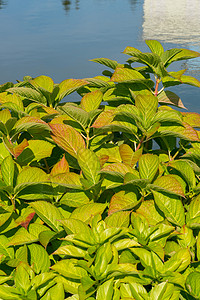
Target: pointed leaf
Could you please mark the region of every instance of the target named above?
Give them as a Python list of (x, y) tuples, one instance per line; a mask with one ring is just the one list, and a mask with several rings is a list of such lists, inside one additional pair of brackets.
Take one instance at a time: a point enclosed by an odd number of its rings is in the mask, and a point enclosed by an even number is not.
[(18, 95), (33, 101), (44, 104), (45, 105), (47, 104), (47, 100), (46, 99), (43, 95), (43, 94), (39, 92), (34, 89), (27, 87), (12, 87), (14, 88), (9, 88), (7, 91), (10, 93), (14, 93)]
[(112, 69), (116, 69), (117, 65), (118, 65), (117, 61), (111, 60), (112, 59), (102, 58), (97, 58), (89, 60), (106, 66)]
[(186, 281), (186, 285), (187, 289), (191, 295), (195, 297), (196, 299), (200, 298), (200, 272), (194, 271), (196, 272), (192, 272), (187, 276)]
[(186, 215), (186, 220), (187, 226), (193, 229), (194, 228), (200, 228), (200, 193), (197, 197), (193, 198), (189, 206), (188, 211)]
[(136, 206), (139, 202), (137, 198), (137, 193), (130, 191), (132, 192), (125, 191), (121, 191), (115, 194), (114, 194), (111, 200), (109, 207), (108, 215), (110, 215), (118, 211), (124, 210), (131, 209)]
[(30, 262), (33, 267), (34, 272), (37, 274), (45, 272), (48, 272), (50, 267), (50, 261), (49, 256), (43, 247), (39, 245), (35, 244), (32, 244), (28, 246), (28, 248), (30, 252)]
[(84, 175), (92, 184), (97, 184), (100, 179), (100, 177), (99, 172), (101, 168), (100, 166), (100, 162), (96, 154), (92, 151), (88, 149), (83, 149), (85, 148), (78, 150), (78, 154), (77, 156), (78, 162)]
[(15, 169), (15, 165), (13, 160), (11, 156), (10, 155), (6, 157), (3, 161), (1, 165), (1, 172), (4, 182), (9, 186), (13, 186), (14, 175)]
[(178, 196), (173, 195), (159, 192), (155, 191), (152, 191), (156, 204), (160, 210), (164, 213), (165, 217), (173, 224), (175, 224), (179, 226), (183, 226), (185, 223), (185, 214), (183, 205), (181, 201)]
[(84, 148), (85, 148), (85, 143), (83, 138), (82, 137), (75, 129), (68, 125), (60, 124), (50, 124), (50, 126), (52, 130), (52, 137), (55, 142), (72, 156), (76, 157), (79, 149)]
[(65, 155), (63, 155), (62, 159), (54, 165), (52, 169), (50, 174), (52, 175), (50, 176), (55, 176), (55, 175), (69, 172), (69, 165), (65, 157)]
[(119, 146), (119, 149), (120, 153), (123, 163), (130, 165), (132, 167), (136, 164), (142, 154), (142, 148), (134, 152), (128, 144), (123, 144)]
[(97, 90), (86, 94), (81, 100), (81, 107), (87, 112), (89, 112), (99, 108), (100, 103), (101, 104), (103, 96), (103, 93), (99, 90)]
[(165, 90), (158, 94), (158, 102), (162, 104), (162, 103), (167, 104), (173, 105), (177, 107), (186, 109), (186, 108), (183, 104), (179, 96), (172, 92), (167, 90), (167, 91)]
[(154, 178), (158, 170), (159, 164), (159, 160), (158, 156), (151, 154), (143, 154), (139, 159), (139, 170), (140, 178), (149, 179), (149, 181), (152, 181)]
[(85, 80), (79, 79), (67, 79), (63, 81), (57, 86), (59, 87), (59, 91), (57, 97), (59, 98), (59, 102), (60, 101), (66, 96), (70, 94), (75, 91), (82, 86), (86, 85), (89, 83)]
[(49, 226), (55, 231), (60, 231), (62, 228), (59, 221), (57, 221), (63, 218), (63, 217), (60, 212), (55, 206), (50, 203), (43, 201), (36, 201), (30, 204), (30, 205), (35, 211), (38, 216)]
[(164, 53), (164, 51), (163, 47), (159, 41), (153, 40), (145, 40), (145, 42), (152, 52), (155, 53), (160, 56)]

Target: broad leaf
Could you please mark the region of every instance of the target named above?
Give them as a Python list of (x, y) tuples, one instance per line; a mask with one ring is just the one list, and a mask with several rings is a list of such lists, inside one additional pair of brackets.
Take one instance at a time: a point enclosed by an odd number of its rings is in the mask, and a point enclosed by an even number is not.
[(158, 207), (163, 213), (168, 220), (169, 221), (173, 224), (175, 224), (179, 226), (183, 226), (185, 223), (185, 217), (184, 208), (182, 203), (178, 196), (173, 195), (162, 192), (152, 191), (153, 195), (154, 195), (154, 199)]
[(63, 218), (63, 217), (58, 209), (53, 204), (43, 201), (36, 201), (30, 204), (30, 206), (34, 209), (36, 213), (43, 221), (44, 222), (55, 231), (60, 231), (62, 228), (59, 221), (57, 221)]
[(158, 170), (159, 164), (159, 160), (158, 156), (151, 154), (143, 154), (139, 159), (139, 170), (140, 178), (148, 179), (151, 182), (154, 178)]
[(99, 172), (101, 168), (99, 159), (96, 154), (92, 151), (91, 150), (82, 148), (78, 152), (77, 159), (80, 167), (83, 172), (83, 173), (87, 180), (93, 184), (97, 184), (100, 179), (100, 177)]
[(87, 112), (89, 112), (99, 108), (100, 103), (101, 104), (103, 96), (103, 93), (99, 90), (95, 91), (94, 91), (87, 94), (81, 99), (81, 107)]
[(51, 124), (50, 126), (52, 130), (52, 137), (53, 139), (57, 144), (59, 146), (69, 153), (71, 155), (75, 157), (77, 157), (78, 150), (82, 148), (85, 148), (85, 144), (84, 140), (80, 134), (72, 127), (68, 125), (56, 124)]

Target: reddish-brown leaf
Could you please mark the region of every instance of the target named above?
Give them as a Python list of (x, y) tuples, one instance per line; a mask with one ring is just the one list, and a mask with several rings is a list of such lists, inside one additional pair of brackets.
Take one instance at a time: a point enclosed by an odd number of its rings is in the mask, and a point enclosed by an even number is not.
[(73, 128), (71, 126), (63, 124), (50, 124), (50, 126), (52, 130), (52, 138), (57, 144), (59, 146), (69, 153), (71, 155), (75, 157), (76, 157), (79, 149), (84, 148), (85, 148), (85, 142), (81, 135)]
[(15, 157), (16, 158), (22, 153), (25, 148), (29, 146), (29, 144), (27, 140), (25, 138), (20, 144), (14, 147), (13, 152), (13, 153)]
[(69, 165), (66, 159), (65, 160), (65, 155), (63, 155), (62, 159), (57, 163), (54, 165), (52, 169), (50, 174), (52, 175), (50, 176), (54, 176), (58, 174), (61, 174), (69, 172)]
[(29, 224), (33, 218), (35, 214), (35, 212), (31, 213), (25, 218), (26, 219), (19, 224), (24, 227), (26, 229), (27, 229)]
[(193, 127), (200, 128), (200, 114), (198, 113), (193, 112), (189, 112), (187, 113), (182, 113), (183, 117), (183, 120), (189, 124), (189, 125)]
[(124, 163), (130, 165), (132, 167), (136, 164), (142, 154), (142, 149), (140, 149), (134, 152), (130, 146), (126, 144), (123, 144), (119, 146), (119, 149), (122, 160)]
[(99, 128), (110, 124), (112, 121), (115, 115), (114, 112), (114, 110), (107, 110), (109, 111), (105, 111), (100, 114), (95, 121), (92, 126), (92, 127), (97, 128)]

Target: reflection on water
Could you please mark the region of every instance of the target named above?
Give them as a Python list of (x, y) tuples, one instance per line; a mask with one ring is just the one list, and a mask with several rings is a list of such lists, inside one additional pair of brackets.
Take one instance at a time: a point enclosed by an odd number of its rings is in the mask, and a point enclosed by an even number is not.
[(144, 12), (143, 35), (144, 39), (149, 38), (153, 38), (172, 43), (181, 43), (181, 44), (190, 42), (195, 43), (199, 43), (200, 39), (200, 1), (198, 0), (145, 0), (143, 8), (144, 8)]
[[(62, 3), (66, 12), (68, 12), (71, 8), (72, 2), (68, 0), (63, 0)], [(79, 0), (75, 0), (75, 9), (78, 10), (79, 8)]]
[(7, 4), (4, 0), (0, 0), (0, 9), (1, 9)]
[[(166, 43), (180, 44), (180, 47), (185, 47), (190, 49), (196, 51), (200, 52), (200, 1), (198, 0), (144, 0), (143, 11), (144, 9), (143, 30), (143, 39), (154, 39), (162, 41)], [(195, 62), (191, 61), (186, 62), (187, 66), (191, 72), (195, 73), (200, 72), (200, 59), (195, 59)]]

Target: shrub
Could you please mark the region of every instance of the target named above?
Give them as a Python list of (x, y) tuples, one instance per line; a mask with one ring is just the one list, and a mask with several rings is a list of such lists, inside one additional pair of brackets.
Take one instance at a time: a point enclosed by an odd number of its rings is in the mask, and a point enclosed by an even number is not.
[[(9, 82), (0, 86), (0, 163), (1, 167), (0, 186), (0, 260), (0, 299), (44, 299), (92, 300), (149, 299), (153, 300), (200, 299), (200, 293), (200, 150), (200, 114), (180, 111), (185, 108), (180, 98), (168, 89), (172, 85), (189, 84), (200, 88), (200, 81), (190, 76), (184, 75), (185, 70), (174, 72), (167, 71), (167, 67), (173, 62), (198, 57), (199, 53), (184, 49), (173, 49), (165, 51), (160, 43), (154, 40), (145, 41), (152, 52), (144, 53), (132, 47), (127, 47), (123, 52), (131, 57), (123, 65), (116, 61), (104, 58), (92, 59), (112, 70), (104, 70), (101, 76), (82, 79), (67, 79), (56, 85), (50, 77), (42, 76), (34, 78), (27, 76), (16, 84)], [(81, 96), (81, 100), (72, 103), (60, 101), (68, 95), (75, 91)], [(172, 106), (180, 108), (175, 110)]]

